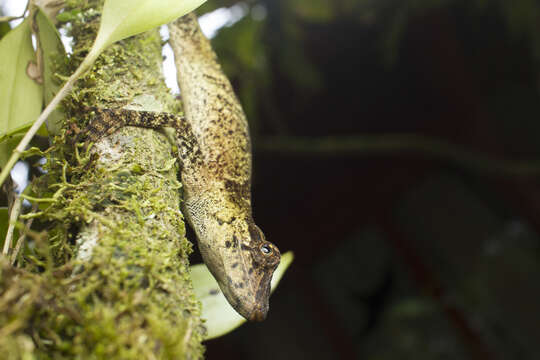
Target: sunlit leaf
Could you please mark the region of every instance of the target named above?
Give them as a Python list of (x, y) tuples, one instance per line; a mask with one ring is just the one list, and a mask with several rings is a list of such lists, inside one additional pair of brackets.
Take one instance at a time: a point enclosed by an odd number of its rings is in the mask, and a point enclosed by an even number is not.
[(151, 29), (169, 22), (192, 11), (207, 0), (132, 0), (128, 1), (122, 0), (106, 0), (103, 8), (100, 28), (95, 43), (93, 47), (100, 52), (109, 45), (115, 42)]
[(12, 134), (25, 129), (31, 125), (41, 112), (42, 104), (42, 87), (36, 82), (28, 76), (27, 71), (35, 61), (35, 54), (32, 46), (30, 24), (28, 18), (18, 26), (7, 34), (0, 42), (0, 89), (2, 89), (2, 94), (0, 97), (0, 140), (6, 135)]
[[(64, 47), (61, 41), (60, 36), (56, 28), (46, 14), (42, 11), (38, 9), (35, 17), (38, 30), (39, 44), (43, 58), (43, 94), (45, 103), (48, 104), (60, 88), (61, 84), (54, 77), (55, 65), (54, 61), (66, 56)], [(50, 134), (57, 135), (61, 128), (63, 117), (59, 109), (55, 109), (48, 117), (47, 122), (47, 128)]]
[[(207, 331), (206, 340), (221, 336), (233, 330), (247, 320), (237, 313), (229, 304), (220, 290), (216, 281), (204, 264), (199, 264), (191, 267), (191, 275), (195, 294), (202, 304), (202, 318), (206, 320), (205, 324)], [(273, 276), (271, 286), (273, 292), (280, 280), (291, 263), (293, 259), (293, 252), (288, 252), (282, 255), (281, 261)]]

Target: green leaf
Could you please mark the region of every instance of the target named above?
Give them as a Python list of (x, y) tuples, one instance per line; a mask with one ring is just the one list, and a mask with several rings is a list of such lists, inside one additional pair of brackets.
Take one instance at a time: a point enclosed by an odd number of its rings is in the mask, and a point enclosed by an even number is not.
[(169, 22), (192, 11), (207, 0), (132, 0), (128, 1), (122, 0), (106, 0), (103, 8), (100, 28), (92, 50), (100, 52), (109, 45), (115, 42), (151, 29)]
[(2, 96), (0, 96), (0, 141), (7, 135), (13, 134), (29, 127), (40, 114), (42, 106), (42, 87), (27, 75), (27, 69), (34, 64), (36, 60), (34, 50), (32, 46), (30, 24), (29, 20), (25, 19), (21, 24), (7, 34), (0, 42), (0, 87), (2, 90)]
[[(191, 267), (191, 275), (195, 294), (202, 304), (202, 318), (206, 320), (205, 324), (207, 331), (206, 340), (222, 336), (238, 327), (247, 320), (237, 313), (229, 304), (220, 290), (216, 281), (204, 264), (199, 264)], [(281, 261), (273, 276), (271, 286), (273, 292), (280, 280), (291, 263), (293, 259), (293, 253), (290, 251), (282, 255)]]
[(63, 23), (67, 22), (74, 21), (81, 12), (80, 8), (76, 8), (69, 11), (65, 11), (56, 15), (56, 20)]
[[(35, 17), (38, 30), (39, 45), (41, 49), (41, 53), (43, 57), (43, 95), (45, 104), (49, 103), (60, 88), (61, 84), (53, 75), (56, 67), (54, 62), (66, 57), (65, 50), (59, 34), (55, 26), (44, 12), (39, 7)], [(62, 125), (63, 117), (59, 109), (55, 109), (47, 119), (47, 129), (49, 133), (55, 135), (59, 134)]]

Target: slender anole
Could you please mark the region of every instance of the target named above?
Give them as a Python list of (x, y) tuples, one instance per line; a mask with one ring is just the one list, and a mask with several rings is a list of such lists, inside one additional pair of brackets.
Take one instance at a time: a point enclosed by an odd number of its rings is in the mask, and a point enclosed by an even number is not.
[(184, 191), (183, 207), (185, 215), (196, 234), (203, 260), (215, 278), (228, 301), (237, 312), (249, 320), (260, 321), (265, 319), (269, 307), (270, 285), (273, 273), (280, 261), (280, 253), (276, 246), (265, 240), (264, 235), (252, 218), (251, 201), (251, 146), (246, 118), (230, 84), (223, 72), (209, 43), (200, 30), (195, 16), (190, 14), (169, 25), (171, 45), (175, 51), (179, 82), (185, 113), (185, 119), (174, 114), (117, 109), (106, 109), (92, 108), (94, 116), (86, 131), (90, 141), (94, 141), (124, 126), (134, 126), (152, 128), (171, 127), (175, 129)]

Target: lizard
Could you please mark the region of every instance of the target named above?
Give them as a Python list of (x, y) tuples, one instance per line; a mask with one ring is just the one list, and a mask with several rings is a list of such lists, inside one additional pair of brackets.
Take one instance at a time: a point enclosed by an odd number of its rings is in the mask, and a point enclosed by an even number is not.
[(134, 126), (155, 129), (171, 127), (175, 130), (183, 189), (183, 212), (196, 235), (203, 260), (229, 303), (239, 314), (251, 321), (263, 321), (268, 313), (272, 276), (280, 261), (280, 253), (277, 247), (266, 239), (263, 233), (253, 220), (251, 204), (251, 144), (246, 117), (228, 79), (221, 69), (210, 43), (202, 33), (194, 14), (188, 14), (169, 25), (171, 45), (175, 51), (179, 82), (186, 117), (168, 113), (91, 107), (92, 120), (84, 131), (88, 142), (94, 142), (124, 126)]

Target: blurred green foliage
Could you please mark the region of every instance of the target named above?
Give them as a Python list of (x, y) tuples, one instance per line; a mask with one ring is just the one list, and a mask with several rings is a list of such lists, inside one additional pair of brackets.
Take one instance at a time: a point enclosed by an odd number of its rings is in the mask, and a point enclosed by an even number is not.
[[(213, 40), (213, 44), (247, 111), (254, 135), (288, 135), (292, 138), (334, 135), (342, 140), (343, 129), (372, 134), (376, 132), (423, 131), (443, 138), (458, 139), (480, 153), (499, 148), (498, 156), (534, 156), (539, 153), (538, 61), (540, 57), (540, 2), (533, 0), (307, 0), (210, 1), (202, 11), (243, 3), (251, 10), (237, 24), (222, 29)], [(424, 256), (440, 274), (436, 274), (450, 295), (449, 303), (458, 304), (456, 313), (462, 312), (485, 338), (464, 346), (455, 329), (458, 319), (452, 317), (452, 312), (429, 297), (399, 293), (381, 312), (375, 328), (361, 322), (368, 312), (357, 298), (366, 294), (355, 290), (370, 277), (377, 280), (382, 272), (372, 266), (364, 270), (360, 264), (372, 264), (358, 254), (380, 259), (362, 237), (358, 253), (348, 248), (342, 253), (354, 259), (337, 258), (330, 266), (322, 261), (316, 282), (326, 281), (329, 300), (353, 336), (358, 336), (351, 329), (363, 329), (370, 336), (358, 346), (366, 359), (465, 359), (469, 352), (482, 351), (484, 340), (504, 358), (516, 358), (519, 351), (527, 352), (537, 359), (537, 346), (533, 344), (534, 332), (522, 329), (537, 329), (530, 317), (536, 297), (513, 294), (532, 294), (538, 269), (538, 247), (519, 245), (511, 235), (505, 234), (514, 246), (494, 255), (484, 250), (494, 238), (505, 226), (504, 219), (488, 220), (495, 217), (480, 206), (474, 206), (474, 194), (455, 195), (452, 189), (460, 188), (461, 184), (451, 184), (436, 191), (426, 191), (429, 202), (420, 204), (417, 192), (410, 199), (410, 208), (402, 229), (416, 221), (413, 238), (426, 248)], [(266, 17), (254, 19), (253, 14), (257, 6), (266, 8)], [(335, 157), (351, 168), (363, 163)], [(481, 194), (484, 201), (495, 202), (498, 194)], [(350, 119), (352, 126), (333, 129), (333, 125)], [(316, 181), (298, 174), (298, 182)], [(350, 111), (363, 106), (372, 108), (354, 113)], [(340, 110), (339, 105), (346, 108), (334, 118), (327, 118)], [(451, 116), (444, 117), (446, 109), (455, 110)], [(486, 178), (476, 179), (486, 189)], [(501, 212), (513, 212), (505, 203)], [(382, 116), (362, 120), (366, 114)], [(317, 122), (322, 123), (320, 131), (314, 132)], [(427, 131), (417, 124), (425, 120)], [(408, 290), (411, 284), (397, 285)], [(479, 255), (471, 255), (475, 245)], [(388, 121), (378, 128), (373, 124)], [(358, 178), (358, 187), (366, 184)], [(509, 196), (518, 196), (509, 189)], [(463, 78), (453, 81), (456, 74)]]
[[(351, 29), (365, 29), (378, 49), (380, 62), (393, 67), (399, 59), (401, 42), (411, 21), (438, 9), (457, 10), (470, 15), (473, 23), (478, 15), (488, 14), (498, 16), (510, 37), (527, 42), (536, 61), (540, 58), (540, 34), (537, 20), (540, 14), (540, 4), (534, 0), (477, 0), (473, 1), (463, 0), (270, 0), (222, 1), (210, 0), (198, 10), (201, 15), (221, 7), (229, 7), (240, 4), (248, 9), (246, 16), (233, 26), (222, 28), (212, 42), (224, 67), (239, 95), (252, 125), (252, 132), (255, 137), (264, 129), (273, 133), (286, 134), (290, 128), (275, 105), (276, 89), (286, 92), (291, 85), (306, 98), (327, 86), (319, 59), (329, 55), (309, 53), (309, 45), (320, 29), (334, 30), (344, 24), (352, 24)], [(350, 33), (350, 41), (357, 41), (357, 33)], [(282, 83), (281, 78), (269, 74), (281, 74), (288, 83)], [(319, 41), (342, 41), (342, 39), (325, 39)], [(259, 16), (258, 11), (263, 8), (265, 16)], [(365, 50), (369, 52), (369, 44), (364, 44)]]

